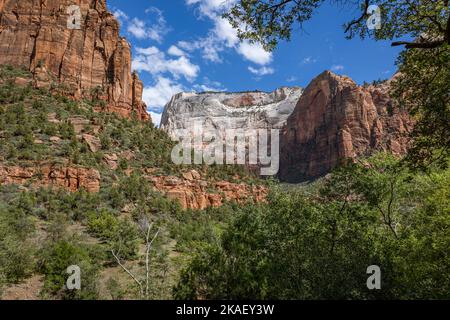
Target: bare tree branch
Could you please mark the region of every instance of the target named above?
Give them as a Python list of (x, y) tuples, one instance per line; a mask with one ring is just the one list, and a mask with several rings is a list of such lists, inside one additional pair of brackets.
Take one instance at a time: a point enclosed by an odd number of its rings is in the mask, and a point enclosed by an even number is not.
[(348, 24), (344, 32), (345, 33), (346, 33), (350, 30), (353, 25), (356, 25), (360, 23), (367, 15), (367, 10), (369, 6), (369, 0), (365, 0), (364, 8), (362, 13), (360, 17), (359, 18), (352, 21)]
[(446, 42), (443, 40), (435, 40), (437, 41), (423, 42), (412, 42), (402, 41), (394, 42), (390, 45), (394, 47), (404, 45), (406, 49), (420, 48), (429, 49), (436, 48), (444, 44)]
[(142, 284), (141, 281), (138, 280), (133, 273), (126, 268), (121, 262), (117, 255), (114, 252), (114, 250), (111, 250), (112, 255), (113, 255), (117, 262), (127, 274), (129, 274), (132, 279), (138, 284), (140, 291), (141, 296), (143, 296)]

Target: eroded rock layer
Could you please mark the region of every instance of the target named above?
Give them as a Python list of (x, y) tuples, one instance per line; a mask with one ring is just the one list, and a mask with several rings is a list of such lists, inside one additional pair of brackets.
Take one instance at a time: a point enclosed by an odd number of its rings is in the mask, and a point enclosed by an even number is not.
[(62, 188), (74, 192), (83, 189), (91, 193), (97, 193), (100, 189), (100, 175), (98, 171), (94, 169), (83, 168), (79, 167), (62, 167), (47, 164), (31, 167), (9, 166), (0, 165), (0, 185), (16, 184), (17, 185), (25, 185), (29, 184), (33, 186), (52, 187)]
[[(128, 117), (135, 113), (138, 119), (149, 120), (145, 105), (142, 101), (142, 84), (137, 75), (131, 73), (131, 55), (130, 44), (123, 38), (119, 36), (119, 24), (113, 15), (107, 11), (105, 0), (0, 0), (0, 64), (7, 64), (15, 66), (22, 66), (33, 72), (36, 86), (50, 86), (53, 81), (64, 83), (75, 98), (93, 94), (107, 103), (106, 110)], [(79, 6), (81, 13), (80, 29), (72, 29), (67, 26), (73, 12), (67, 9), (72, 5)]]
[(288, 119), (281, 139), (280, 164), (280, 178), (285, 181), (298, 182), (319, 177), (329, 172), (340, 163), (342, 159), (354, 158), (369, 155), (375, 151), (387, 151), (400, 156), (406, 152), (409, 140), (406, 134), (411, 130), (413, 123), (405, 110), (393, 106), (393, 100), (388, 96), (389, 86), (389, 81), (381, 85), (361, 87), (348, 77), (336, 75), (330, 72), (326, 71), (313, 80), (305, 90), (294, 111)]
[(183, 209), (201, 210), (210, 207), (218, 207), (227, 201), (233, 201), (243, 204), (252, 201), (255, 203), (265, 202), (268, 195), (268, 191), (267, 187), (260, 185), (250, 185), (243, 183), (236, 183), (225, 181), (210, 181), (203, 178), (196, 170), (194, 170), (184, 173), (182, 178), (171, 176), (147, 176), (147, 179), (151, 182), (155, 189), (162, 193), (168, 198), (178, 202)]

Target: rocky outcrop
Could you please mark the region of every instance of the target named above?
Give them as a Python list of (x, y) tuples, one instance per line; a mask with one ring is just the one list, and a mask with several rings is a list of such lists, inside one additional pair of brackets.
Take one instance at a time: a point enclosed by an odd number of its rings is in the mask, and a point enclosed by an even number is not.
[[(5, 64), (27, 67), (34, 75), (34, 82), (37, 87), (48, 86), (55, 81), (64, 84), (75, 98), (86, 96), (93, 96), (106, 102), (105, 110), (117, 113), (127, 118), (134, 114), (140, 119), (149, 120), (145, 105), (142, 101), (142, 84), (137, 75), (131, 73), (131, 55), (130, 44), (123, 38), (119, 36), (119, 24), (112, 14), (106, 9), (106, 0), (46, 0), (34, 1), (12, 0), (0, 0), (0, 64)], [(68, 8), (72, 5), (78, 5), (81, 13), (81, 29), (68, 29), (69, 13)]]
[(47, 164), (33, 167), (8, 166), (0, 165), (0, 185), (16, 184), (19, 185), (26, 185), (28, 184), (37, 187), (41, 186), (46, 187), (54, 187), (63, 188), (73, 192), (83, 189), (91, 193), (97, 193), (100, 189), (100, 175), (98, 171), (94, 169), (71, 167), (62, 167)]
[(161, 128), (168, 132), (173, 138), (175, 135), (175, 131), (181, 129), (192, 129), (192, 125), (201, 125), (204, 131), (216, 130), (219, 134), (227, 129), (261, 129), (282, 128), (288, 117), (293, 111), (298, 100), (302, 93), (302, 88), (291, 88), (283, 87), (271, 93), (259, 92), (233, 93), (212, 92), (200, 93), (182, 93), (175, 95), (165, 107), (162, 117), (161, 124)]
[(168, 198), (179, 202), (183, 209), (201, 210), (210, 207), (216, 207), (220, 206), (226, 201), (235, 201), (239, 203), (244, 203), (248, 201), (252, 201), (256, 203), (264, 202), (268, 194), (268, 189), (263, 186), (251, 186), (244, 183), (235, 183), (224, 181), (210, 181), (202, 179), (201, 175), (197, 171), (193, 170), (183, 174), (183, 178), (171, 176), (155, 176), (147, 175), (147, 179), (151, 182), (155, 189), (161, 192)]
[(280, 176), (282, 180), (296, 182), (319, 177), (329, 172), (344, 159), (370, 155), (377, 150), (390, 152), (399, 156), (406, 152), (408, 144), (407, 134), (411, 129), (413, 124), (406, 111), (393, 106), (393, 102), (388, 94), (389, 82), (376, 86), (361, 87), (349, 78), (326, 71), (313, 80), (305, 90), (294, 111), (288, 119), (281, 138), (280, 165)]

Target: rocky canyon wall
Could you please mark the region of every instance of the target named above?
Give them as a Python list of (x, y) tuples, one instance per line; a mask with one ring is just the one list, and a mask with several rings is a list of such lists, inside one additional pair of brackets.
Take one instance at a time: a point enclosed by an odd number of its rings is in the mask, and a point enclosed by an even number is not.
[(297, 87), (292, 88), (282, 87), (270, 93), (261, 92), (227, 93), (218, 92), (214, 93), (181, 93), (174, 96), (166, 106), (163, 113), (161, 123), (161, 128), (169, 133), (173, 137), (178, 129), (191, 129), (194, 124), (201, 124), (203, 131), (216, 130), (219, 134), (228, 129), (265, 129), (276, 128), (281, 129), (294, 109), (297, 102), (302, 93), (302, 89)]
[[(132, 74), (130, 44), (119, 35), (119, 23), (107, 9), (105, 0), (0, 0), (0, 63), (24, 67), (33, 72), (36, 86), (47, 86), (54, 82), (64, 83), (76, 98), (94, 94), (106, 103), (106, 111), (114, 112), (129, 118), (134, 112), (140, 120), (149, 120), (145, 105), (142, 101), (142, 83), (136, 74)], [(79, 6), (81, 13), (80, 29), (68, 29), (68, 21), (72, 13), (67, 9), (72, 5)]]
[(316, 178), (328, 173), (344, 159), (367, 156), (376, 151), (385, 151), (398, 155), (404, 154), (408, 146), (408, 133), (412, 129), (413, 123), (407, 112), (400, 107), (395, 107), (393, 102), (388, 93), (390, 80), (380, 85), (359, 86), (349, 78), (326, 71), (313, 80), (305, 90), (294, 111), (288, 119), (281, 138), (280, 163), (280, 178), (285, 181), (297, 182)]

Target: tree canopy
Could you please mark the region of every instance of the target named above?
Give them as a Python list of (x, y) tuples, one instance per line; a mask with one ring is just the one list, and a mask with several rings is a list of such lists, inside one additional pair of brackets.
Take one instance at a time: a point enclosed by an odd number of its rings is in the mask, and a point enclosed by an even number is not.
[[(376, 5), (381, 9), (382, 28), (370, 30), (367, 26), (367, 21), (373, 13), (368, 10), (371, 4), (369, 0), (359, 1), (342, 1), (336, 0), (330, 2), (346, 6), (357, 7), (362, 14), (344, 25), (344, 31), (348, 38), (353, 38), (356, 34), (362, 37), (371, 36), (378, 40), (399, 38), (405, 35), (417, 41), (395, 41), (392, 45), (404, 45), (408, 48), (435, 48), (450, 43), (450, 29), (449, 0), (385, 0), (377, 1)], [(290, 40), (293, 29), (296, 24), (300, 25), (312, 18), (317, 9), (327, 1), (323, 0), (240, 0), (224, 15), (238, 32), (239, 39), (260, 42), (268, 50), (274, 49), (280, 40)]]

